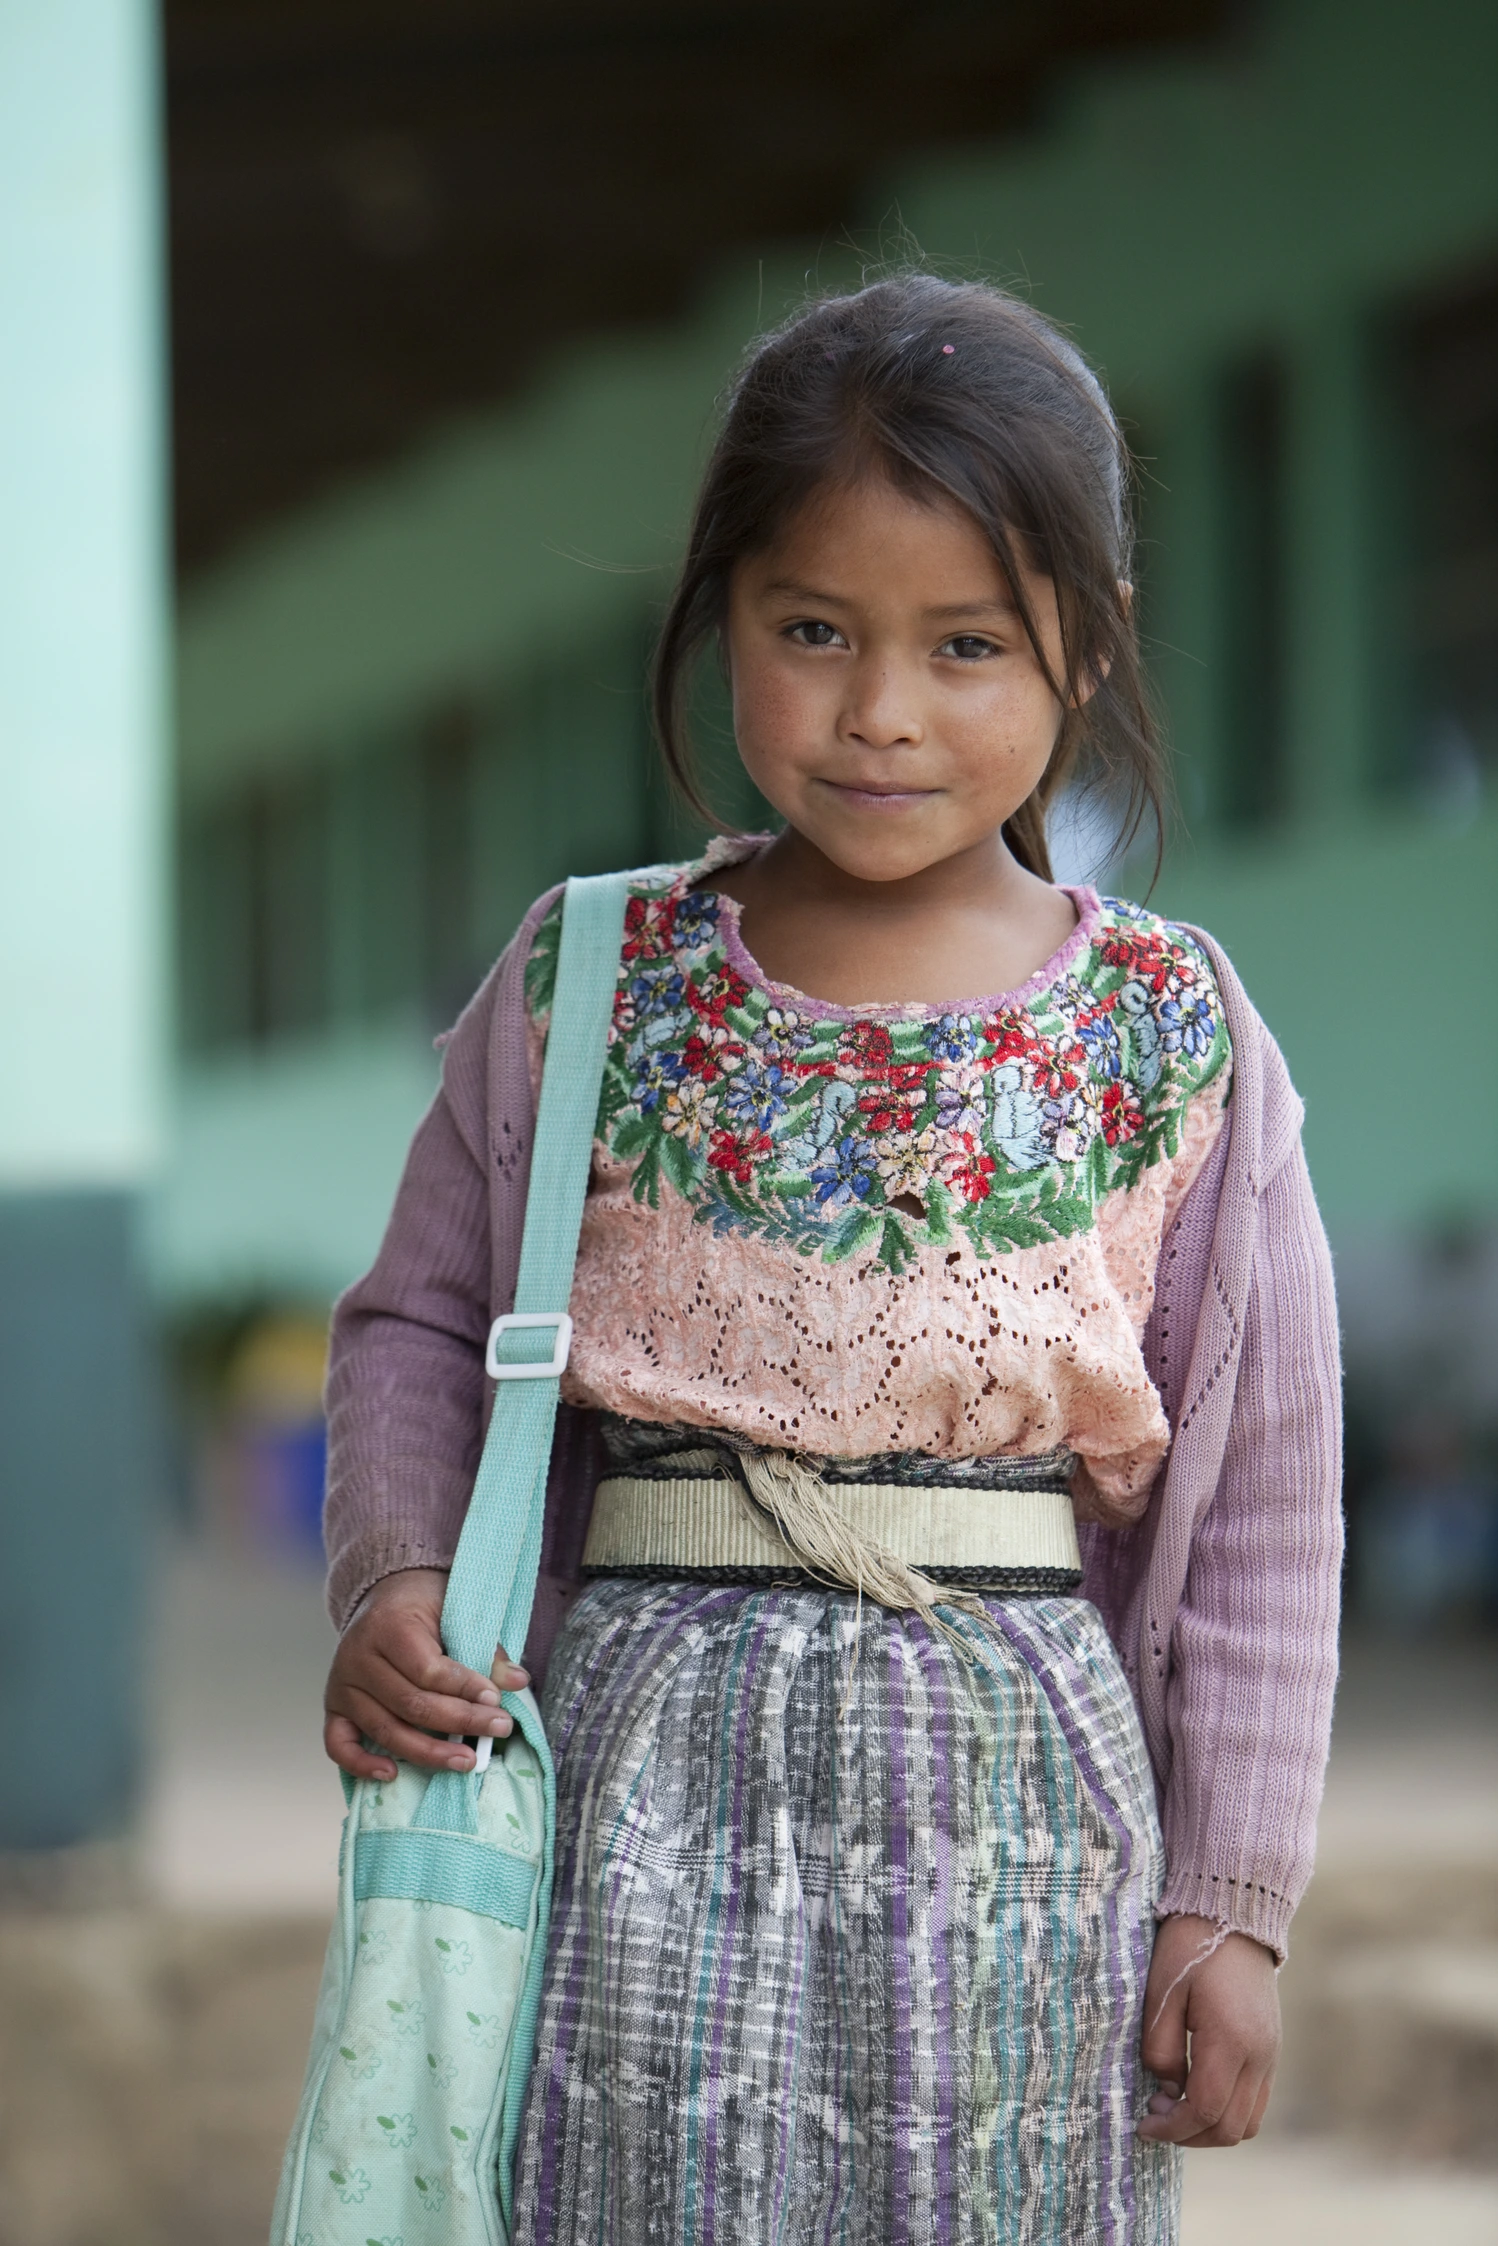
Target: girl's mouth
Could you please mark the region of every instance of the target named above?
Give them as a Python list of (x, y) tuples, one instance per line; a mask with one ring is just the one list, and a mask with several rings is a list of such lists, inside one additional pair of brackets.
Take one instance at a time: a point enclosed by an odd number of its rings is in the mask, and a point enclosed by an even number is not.
[(914, 808), (932, 799), (939, 791), (932, 789), (897, 789), (878, 786), (866, 786), (823, 779), (822, 784), (836, 797), (850, 806), (871, 810), (876, 813), (889, 815)]

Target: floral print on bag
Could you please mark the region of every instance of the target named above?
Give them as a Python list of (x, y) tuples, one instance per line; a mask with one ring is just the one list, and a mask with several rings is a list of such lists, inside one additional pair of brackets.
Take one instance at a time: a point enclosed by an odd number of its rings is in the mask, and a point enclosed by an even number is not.
[[(914, 1007), (829, 1009), (751, 980), (733, 963), (729, 939), (733, 905), (705, 887), (702, 864), (643, 878), (630, 895), (597, 1128), (604, 1149), (631, 1167), (634, 1196), (655, 1208), (664, 1179), (715, 1233), (756, 1234), (826, 1262), (871, 1255), (898, 1273), (919, 1249), (967, 1238), (981, 1257), (1088, 1232), (1105, 1197), (1177, 1153), (1187, 1103), (1225, 1068), (1229, 1048), (1219, 995), (1204, 953), (1184, 932), (1135, 905), (1104, 899), (1090, 942), (1037, 994), (960, 1012)], [(560, 929), (560, 907), (541, 923), (527, 969), (527, 1003), (538, 1022), (549, 1012)]]

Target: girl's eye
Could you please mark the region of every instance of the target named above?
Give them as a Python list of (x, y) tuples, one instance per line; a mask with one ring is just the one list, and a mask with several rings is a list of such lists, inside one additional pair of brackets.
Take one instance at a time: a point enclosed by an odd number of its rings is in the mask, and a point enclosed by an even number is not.
[(788, 627), (787, 636), (804, 646), (816, 648), (829, 647), (843, 643), (841, 634), (829, 624), (814, 620), (801, 620)]
[(953, 636), (936, 651), (940, 654), (952, 656), (961, 661), (972, 661), (981, 660), (999, 653), (999, 649), (993, 641), (980, 635), (965, 634)]

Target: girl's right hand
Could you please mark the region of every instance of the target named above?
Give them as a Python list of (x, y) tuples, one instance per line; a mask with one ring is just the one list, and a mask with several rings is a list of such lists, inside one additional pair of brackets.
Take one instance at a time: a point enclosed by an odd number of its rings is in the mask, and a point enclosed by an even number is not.
[[(447, 1735), (506, 1737), (513, 1721), (500, 1707), (500, 1690), (519, 1690), (530, 1680), (499, 1648), (488, 1680), (446, 1657), (440, 1640), (440, 1615), (447, 1582), (446, 1571), (413, 1568), (379, 1580), (339, 1641), (325, 1692), (324, 1746), (329, 1757), (351, 1776), (392, 1783), (397, 1773), (391, 1756), (426, 1767), (471, 1770), (476, 1756)], [(366, 1738), (389, 1750), (386, 1756), (367, 1749)]]

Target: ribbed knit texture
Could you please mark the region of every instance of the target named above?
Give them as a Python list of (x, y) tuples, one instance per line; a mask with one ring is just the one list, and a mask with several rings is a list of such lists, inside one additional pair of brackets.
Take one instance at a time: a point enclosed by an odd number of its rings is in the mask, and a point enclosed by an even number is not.
[[(1218, 947), (1194, 930), (1210, 954), (1228, 1016), (1235, 1068), (1229, 1127), (1163, 1242), (1144, 1354), (1175, 1435), (1144, 1517), (1128, 1531), (1083, 1527), (1084, 1591), (1101, 1609), (1138, 1699), (1159, 1787), (1169, 1873), (1162, 1910), (1199, 1912), (1250, 1933), (1283, 1954), (1289, 1920), (1310, 1875), (1334, 1692), (1340, 1558), (1340, 1396), (1336, 1320), (1328, 1253), (1299, 1143), (1301, 1110), (1278, 1051)], [(402, 1568), (449, 1565), (477, 1465), (485, 1404), (481, 1351), (491, 1318), (512, 1306), (534, 1125), (523, 994), (524, 963), (553, 891), (539, 901), (447, 1040), (441, 1090), (415, 1136), (380, 1257), (335, 1309), (329, 1385), (329, 1606), (340, 1627), (375, 1580)], [(562, 1411), (553, 1459), (541, 1577), (526, 1659), (538, 1677), (562, 1613), (573, 1598), (601, 1454), (589, 1414)]]

